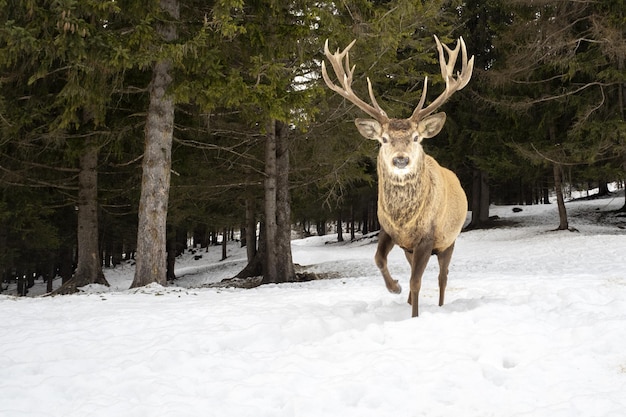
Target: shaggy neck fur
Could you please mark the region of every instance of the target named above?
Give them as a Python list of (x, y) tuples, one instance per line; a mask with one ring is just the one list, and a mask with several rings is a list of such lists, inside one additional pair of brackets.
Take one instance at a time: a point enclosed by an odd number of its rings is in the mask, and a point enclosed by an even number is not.
[[(428, 201), (425, 191), (431, 188), (425, 183), (430, 181), (424, 168), (424, 158), (420, 158), (418, 162), (415, 170), (403, 176), (398, 176), (388, 170), (382, 161), (378, 160), (379, 190), (379, 216), (387, 229), (391, 226), (393, 229), (400, 228), (404, 229), (408, 224), (413, 223), (423, 210)], [(392, 229), (387, 231), (393, 233)]]

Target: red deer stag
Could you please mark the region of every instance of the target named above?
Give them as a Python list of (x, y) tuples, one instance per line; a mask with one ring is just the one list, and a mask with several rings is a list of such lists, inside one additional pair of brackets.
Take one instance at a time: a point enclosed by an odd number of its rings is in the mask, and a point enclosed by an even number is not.
[[(377, 166), (379, 179), (378, 190), (378, 216), (381, 227), (375, 261), (383, 276), (387, 289), (393, 293), (401, 293), (401, 286), (391, 276), (387, 267), (387, 256), (395, 244), (404, 250), (411, 267), (409, 303), (412, 307), (412, 317), (418, 316), (418, 299), (422, 277), (430, 256), (436, 253), (439, 265), (439, 306), (443, 305), (449, 265), (456, 240), (466, 219), (467, 199), (458, 179), (454, 173), (442, 167), (431, 157), (424, 152), (421, 141), (439, 134), (447, 118), (444, 112), (431, 114), (452, 95), (466, 86), (472, 75), (474, 56), (468, 60), (465, 42), (461, 37), (453, 50), (442, 44), (435, 35), (442, 75), (446, 85), (445, 91), (424, 109), (428, 82), (426, 77), (420, 100), (411, 117), (404, 119), (389, 118), (376, 101), (369, 78), (367, 80), (371, 105), (359, 98), (353, 91), (351, 86), (355, 67), (350, 67), (349, 51), (355, 40), (342, 51), (331, 54), (326, 40), (324, 51), (338, 79), (340, 87), (329, 78), (324, 62), (322, 62), (322, 75), (328, 87), (354, 104), (374, 119), (356, 119), (355, 123), (362, 137), (380, 142)], [(461, 71), (454, 76), (454, 69), (460, 49), (462, 53)], [(446, 62), (443, 49), (450, 59)]]

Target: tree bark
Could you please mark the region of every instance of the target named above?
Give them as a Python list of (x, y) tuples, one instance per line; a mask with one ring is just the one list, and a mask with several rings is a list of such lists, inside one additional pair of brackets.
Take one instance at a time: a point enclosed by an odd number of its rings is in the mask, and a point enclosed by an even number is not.
[(266, 177), (264, 182), (265, 198), (264, 202), (265, 206), (265, 236), (267, 245), (265, 254), (266, 258), (263, 267), (263, 283), (270, 283), (279, 282), (277, 269), (278, 263), (277, 232), (277, 175), (278, 177), (276, 154), (277, 149), (276, 120), (271, 120), (267, 126), (265, 157), (265, 173)]
[[(555, 230), (569, 230), (569, 226), (565, 204), (562, 183), (562, 178), (563, 174), (561, 165), (559, 163), (553, 162), (553, 172), (555, 187), (555, 191), (557, 199), (557, 203), (559, 218), (559, 227)], [(552, 123), (549, 127), (548, 132), (550, 139), (552, 143), (557, 143), (556, 128)]]
[(369, 209), (370, 205), (369, 201), (367, 201), (364, 208), (363, 207), (362, 216), (362, 228), (361, 230), (363, 235), (365, 235), (369, 233)]
[(549, 190), (547, 186), (542, 185), (542, 204), (550, 204), (549, 197)]
[(166, 280), (171, 282), (177, 279), (175, 272), (175, 267), (176, 257), (178, 253), (177, 246), (177, 237), (176, 228), (170, 225), (169, 231), (166, 238), (166, 248), (167, 252), (166, 261)]
[(265, 224), (261, 223), (259, 239), (258, 240), (258, 249), (255, 254), (253, 258), (248, 260), (248, 263), (245, 268), (236, 275), (236, 278), (246, 278), (262, 276), (264, 268), (264, 263), (266, 259), (265, 250), (266, 252), (265, 229), (264, 225)]
[(98, 176), (97, 167), (99, 150), (95, 139), (89, 137), (85, 142), (85, 148), (81, 154), (79, 160), (80, 169), (78, 179), (79, 188), (78, 192), (77, 233), (77, 244), (78, 248), (77, 267), (73, 277), (54, 292), (56, 294), (69, 294), (78, 291), (79, 287), (95, 283), (109, 286), (103, 274), (100, 257), (98, 231)]
[(611, 195), (608, 186), (608, 182), (604, 179), (602, 179), (598, 181), (598, 197)]
[(246, 245), (247, 261), (252, 262), (257, 252), (257, 241), (256, 232), (257, 224), (255, 212), (255, 201), (253, 197), (246, 197), (246, 210), (245, 214), (246, 218), (246, 227), (245, 231), (246, 235)]
[[(154, 283), (165, 286), (167, 282), (166, 253), (166, 225), (170, 184), (171, 156), (175, 103), (167, 91), (172, 82), (172, 62), (168, 59), (161, 59), (154, 64), (152, 78), (149, 88), (150, 98), (145, 131), (145, 147), (142, 166), (142, 183), (139, 209), (136, 260), (136, 269), (131, 288), (139, 287)], [(179, 18), (179, 5), (177, 0), (161, 0), (159, 5), (175, 19)], [(176, 29), (172, 24), (159, 25), (158, 32), (167, 42), (177, 38)]]
[(340, 209), (338, 212), (338, 218), (336, 222), (337, 234), (337, 240), (338, 242), (342, 242), (344, 241), (343, 234), (343, 224), (342, 213)]
[(222, 257), (221, 259), (222, 261), (226, 259), (227, 257), (227, 244), (228, 230), (225, 226), (223, 229), (222, 238), (221, 249), (222, 247)]
[(3, 257), (7, 255), (8, 249), (7, 239), (8, 235), (8, 222), (0, 222), (0, 295), (4, 290), (3, 283), (11, 267), (5, 263), (7, 262), (1, 262)]
[(271, 120), (267, 126), (266, 145), (265, 178), (265, 237), (266, 241), (265, 254), (265, 263), (263, 271), (263, 283), (278, 283), (291, 281), (295, 279), (295, 270), (292, 259), (291, 246), (291, 229), (289, 191), (288, 185), (289, 161), (287, 126), (277, 120)]
[[(263, 275), (262, 283), (277, 283), (293, 281), (296, 277), (291, 250), (291, 211), (289, 193), (289, 172), (288, 127), (283, 123), (272, 119), (267, 123), (265, 165), (264, 200), (264, 220), (261, 224), (261, 230), (257, 253), (248, 252), (248, 265), (236, 277), (241, 278)], [(249, 200), (247, 204), (247, 215), (248, 245), (253, 246), (256, 239), (256, 220), (254, 216), (253, 201)]]
[[(620, 83), (618, 89), (618, 105), (622, 121), (625, 117), (626, 104), (624, 99), (626, 88), (626, 83)], [(624, 67), (624, 56), (620, 56), (618, 59), (618, 70), (623, 73)], [(626, 191), (624, 194), (624, 205), (618, 210), (622, 212), (626, 212)], [(626, 155), (623, 155), (622, 168), (626, 172)], [(625, 138), (621, 138), (622, 142)]]
[(293, 264), (291, 246), (291, 209), (289, 187), (289, 173), (290, 169), (289, 158), (289, 127), (284, 123), (280, 122), (276, 122), (277, 146), (277, 170), (278, 174), (277, 181), (277, 232), (278, 262), (279, 282), (285, 282), (294, 281), (296, 277), (295, 268)]
[(488, 174), (481, 170), (475, 168), (473, 172), (472, 190), (471, 209), (472, 214), (471, 217), (471, 221), (467, 228), (471, 229), (480, 228), (485, 226), (489, 219), (489, 208), (490, 200), (488, 180)]
[(350, 231), (351, 241), (354, 241), (355, 239), (355, 223), (354, 212), (354, 208), (353, 204), (350, 208), (350, 221), (349, 225), (350, 227)]
[(326, 221), (325, 219), (323, 220), (318, 220), (316, 223), (316, 228), (317, 234), (318, 236), (322, 236), (326, 235)]
[(569, 230), (569, 227), (562, 186), (562, 172), (560, 164), (554, 163), (553, 165), (553, 169), (555, 185), (555, 189), (557, 200), (558, 211), (559, 217), (559, 225), (557, 230)]

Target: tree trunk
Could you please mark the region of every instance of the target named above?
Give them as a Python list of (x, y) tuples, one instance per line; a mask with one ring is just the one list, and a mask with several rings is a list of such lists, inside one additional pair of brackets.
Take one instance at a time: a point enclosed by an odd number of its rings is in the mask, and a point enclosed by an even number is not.
[(326, 235), (326, 221), (325, 219), (323, 220), (318, 220), (316, 223), (316, 228), (317, 234), (318, 236), (322, 236)]
[(103, 260), (104, 266), (105, 268), (109, 268), (112, 266), (112, 262), (113, 246), (112, 242), (109, 236), (107, 236), (103, 244)]
[(177, 248), (177, 237), (176, 228), (171, 226), (167, 234), (166, 241), (167, 258), (166, 261), (166, 281), (173, 281), (177, 279), (175, 272), (175, 267), (176, 257), (178, 253)]
[(542, 199), (542, 203), (545, 204), (550, 204), (549, 197), (549, 190), (547, 186), (543, 186), (542, 184), (542, 195), (543, 195)]
[[(625, 120), (626, 114), (625, 115), (626, 107), (625, 98), (624, 98), (626, 90), (626, 83), (620, 83), (618, 86), (618, 106), (620, 113), (622, 121)], [(625, 67), (625, 57), (622, 53), (618, 57), (618, 71), (623, 74)], [(626, 191), (625, 189), (624, 198), (624, 205), (618, 210), (621, 212), (626, 212)], [(626, 154), (623, 154), (622, 167), (623, 171), (626, 171)], [(619, 17), (623, 19), (623, 13), (624, 12), (620, 11)], [(622, 136), (621, 141), (626, 140)]]
[(354, 241), (355, 239), (355, 224), (354, 211), (354, 207), (353, 204), (350, 208), (350, 231), (351, 241)]
[(277, 145), (276, 124), (276, 120), (271, 120), (267, 126), (265, 157), (265, 173), (266, 177), (264, 182), (265, 198), (264, 202), (265, 208), (265, 220), (266, 258), (263, 267), (263, 283), (279, 282), (277, 268), (278, 261), (277, 234), (277, 178), (278, 174), (277, 167)]
[(281, 283), (295, 280), (295, 270), (292, 259), (291, 246), (291, 214), (289, 196), (289, 171), (288, 128), (284, 123), (273, 120), (268, 123), (266, 143), (265, 216), (266, 247), (263, 283)]
[[(0, 261), (1, 261), (3, 257), (8, 255), (8, 246), (7, 242), (8, 238), (8, 222), (0, 222)], [(5, 262), (0, 262), (0, 293), (4, 291), (3, 283), (8, 273), (11, 268), (12, 267)]]
[(562, 187), (562, 175), (561, 166), (555, 162), (553, 165), (553, 169), (555, 185), (555, 190), (557, 198), (558, 211), (559, 215), (559, 225), (557, 230), (569, 230), (569, 226)]
[(244, 222), (240, 224), (240, 247), (243, 248), (247, 246), (247, 232), (245, 222)]
[(277, 235), (278, 239), (277, 245), (279, 249), (279, 276), (280, 282), (294, 281), (296, 278), (295, 268), (293, 263), (291, 245), (291, 209), (289, 187), (290, 156), (289, 151), (289, 128), (285, 123), (277, 122), (277, 163), (278, 167), (277, 190), (277, 221), (278, 231)]
[(370, 206), (369, 201), (367, 201), (364, 208), (362, 212), (362, 225), (361, 230), (363, 235), (365, 235), (369, 233), (369, 208)]
[[(145, 147), (142, 166), (142, 183), (139, 209), (136, 260), (136, 269), (131, 288), (139, 287), (154, 283), (166, 286), (167, 271), (166, 264), (166, 224), (170, 184), (171, 154), (175, 106), (174, 101), (167, 91), (172, 82), (172, 64), (170, 60), (164, 59), (154, 63), (152, 78), (149, 88), (150, 99), (145, 130)], [(179, 5), (177, 0), (161, 0), (159, 5), (175, 19), (179, 18)], [(167, 42), (177, 38), (176, 29), (172, 24), (159, 25), (158, 32)]]
[[(617, 210), (620, 212), (626, 212), (626, 181), (624, 181), (625, 186), (624, 199), (624, 205), (619, 209)], [(623, 163), (623, 168), (625, 172), (626, 170), (626, 159)]]
[(342, 223), (343, 223), (341, 210), (339, 210), (338, 214), (338, 218), (336, 222), (337, 234), (337, 240), (338, 242), (342, 242), (344, 241)]
[[(48, 275), (46, 282), (46, 291), (47, 293), (51, 293), (53, 290), (53, 283), (55, 275), (54, 273), (54, 269), (53, 269), (51, 274)], [(1, 293), (1, 288), (0, 291)]]
[(471, 217), (471, 221), (467, 228), (471, 229), (480, 228), (485, 226), (489, 219), (489, 208), (490, 200), (488, 180), (488, 174), (482, 170), (474, 169), (473, 174), (472, 190), (471, 209), (472, 213)]
[(223, 261), (224, 260), (227, 258), (227, 242), (228, 230), (225, 226), (223, 229), (222, 238), (221, 249), (222, 247), (222, 256), (221, 260)]
[(97, 169), (98, 155), (98, 148), (91, 139), (87, 139), (87, 146), (80, 158), (79, 186), (77, 223), (78, 227), (77, 241), (78, 247), (77, 269), (73, 277), (74, 283), (78, 287), (93, 283), (109, 285), (104, 276), (102, 271), (99, 248), (98, 227), (98, 204), (97, 193), (98, 187), (97, 183), (98, 177)]
[(263, 274), (264, 262), (266, 257), (265, 254), (265, 230), (263, 222), (260, 228), (260, 233), (258, 241), (258, 249), (252, 259), (248, 260), (247, 266), (234, 277), (238, 278), (246, 278), (262, 276)]
[[(562, 181), (563, 172), (561, 165), (555, 162), (553, 165), (553, 172), (555, 187), (555, 191), (557, 199), (557, 203), (559, 218), (559, 227), (555, 230), (569, 230), (569, 226), (568, 221), (563, 192)], [(556, 134), (556, 127), (552, 124), (550, 124), (548, 133), (552, 143), (557, 143)]]
[(602, 179), (598, 181), (598, 187), (599, 191), (597, 196), (599, 197), (611, 195), (608, 187), (608, 183), (606, 180)]
[(256, 233), (257, 225), (255, 209), (255, 198), (250, 196), (246, 198), (246, 209), (245, 213), (246, 219), (246, 247), (247, 259), (248, 263), (252, 262), (252, 261), (257, 253), (257, 238)]
[[(626, 105), (624, 97), (626, 89), (626, 83), (620, 83), (618, 89), (618, 103), (621, 119), (624, 120), (625, 116)], [(618, 59), (618, 70), (623, 73), (624, 67), (624, 56), (620, 55)], [(626, 191), (624, 194), (624, 205), (618, 210), (622, 212), (626, 212)], [(623, 171), (626, 171), (626, 155), (623, 155), (622, 167)], [(625, 138), (619, 138), (623, 141)], [(620, 17), (622, 17), (622, 13), (620, 13)]]
[(376, 186), (376, 191), (375, 196), (370, 202), (370, 210), (371, 214), (370, 219), (370, 226), (369, 228), (370, 232), (376, 231), (380, 231), (380, 223), (378, 219), (378, 197), (379, 199), (377, 188)]
[(85, 148), (82, 152), (79, 159), (80, 169), (78, 179), (78, 183), (77, 242), (78, 248), (77, 267), (73, 277), (54, 292), (56, 294), (68, 294), (76, 292), (79, 287), (95, 283), (109, 286), (102, 271), (100, 256), (98, 232), (98, 201), (97, 197), (98, 187), (98, 178), (97, 167), (99, 150), (95, 139), (89, 137), (85, 142)]
[(26, 296), (28, 292), (27, 290), (26, 283), (26, 278), (23, 274), (19, 274), (17, 280), (17, 295), (20, 296)]

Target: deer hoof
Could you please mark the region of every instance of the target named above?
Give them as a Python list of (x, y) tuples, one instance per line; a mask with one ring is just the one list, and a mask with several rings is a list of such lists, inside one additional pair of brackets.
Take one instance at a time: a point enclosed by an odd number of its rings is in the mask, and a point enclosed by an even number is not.
[(402, 292), (402, 288), (400, 284), (399, 284), (397, 280), (394, 281), (395, 286), (393, 288), (389, 288), (389, 292), (395, 294), (399, 294)]

